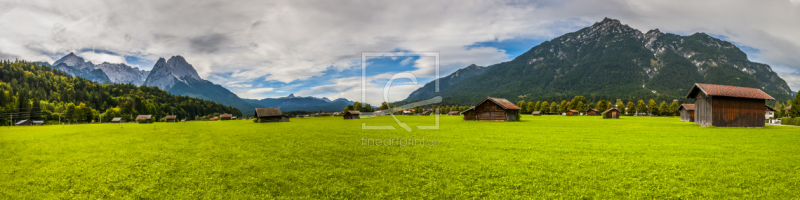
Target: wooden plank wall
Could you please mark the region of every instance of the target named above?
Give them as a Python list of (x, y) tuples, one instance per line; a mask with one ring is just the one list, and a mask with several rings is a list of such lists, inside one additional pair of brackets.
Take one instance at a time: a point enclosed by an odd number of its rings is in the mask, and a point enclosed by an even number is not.
[(712, 126), (712, 98), (707, 96), (701, 92), (696, 95), (695, 110), (695, 124), (706, 127)]
[(719, 127), (764, 127), (765, 123), (765, 117), (764, 113), (765, 101), (757, 99), (734, 98), (728, 97), (714, 97), (712, 101), (713, 113), (713, 125)]

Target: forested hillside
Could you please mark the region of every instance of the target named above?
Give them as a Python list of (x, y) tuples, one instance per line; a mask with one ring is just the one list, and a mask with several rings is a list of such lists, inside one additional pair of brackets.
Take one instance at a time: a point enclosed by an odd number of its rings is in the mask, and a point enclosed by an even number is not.
[(44, 65), (23, 61), (0, 61), (0, 117), (3, 125), (8, 125), (11, 118), (18, 119), (51, 120), (59, 120), (72, 123), (95, 122), (100, 120), (101, 115), (104, 122), (110, 121), (114, 117), (122, 117), (128, 121), (140, 114), (148, 114), (159, 120), (172, 112), (180, 119), (192, 119), (206, 117), (223, 113), (230, 113), (236, 116), (242, 116), (242, 112), (235, 108), (212, 101), (184, 96), (170, 94), (155, 87), (137, 86), (130, 84), (101, 84), (82, 78), (73, 77), (63, 72)]
[[(642, 99), (654, 99), (658, 101), (670, 101), (674, 99), (692, 101), (683, 98), (694, 83), (707, 83), (758, 88), (779, 100), (789, 100), (792, 93), (786, 82), (782, 79), (767, 65), (750, 61), (745, 53), (733, 44), (702, 33), (684, 36), (652, 30), (645, 33), (630, 27), (615, 20), (607, 18), (591, 26), (560, 36), (540, 44), (510, 61), (489, 66), (484, 73), (466, 78), (441, 91), (438, 95), (443, 97), (443, 105), (468, 105), (489, 96), (506, 98), (513, 101), (558, 101), (576, 96), (583, 96), (592, 101), (621, 99), (627, 101)], [(410, 99), (430, 98), (433, 94), (429, 94)]]

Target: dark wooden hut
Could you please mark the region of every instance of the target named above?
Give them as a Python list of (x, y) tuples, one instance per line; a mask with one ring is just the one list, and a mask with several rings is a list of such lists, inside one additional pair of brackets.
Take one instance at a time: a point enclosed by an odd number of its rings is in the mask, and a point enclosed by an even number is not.
[(759, 89), (753, 88), (711, 84), (704, 84), (696, 83), (690, 90), (686, 97), (687, 98), (695, 99), (695, 124), (706, 127), (710, 126), (723, 127), (765, 127), (764, 105), (766, 105), (765, 100), (774, 100), (774, 98)]
[(220, 120), (231, 120), (233, 116), (231, 115), (233, 114), (221, 114), (219, 117)]
[(351, 110), (344, 113), (344, 119), (360, 119), (360, 115), (361, 113), (359, 111)]
[(576, 110), (570, 110), (566, 111), (565, 115), (568, 116), (579, 116), (580, 114), (580, 112)]
[(688, 122), (694, 122), (695, 118), (695, 104), (682, 104), (679, 108), (680, 115), (681, 117), (681, 121)]
[(533, 111), (532, 114), (534, 116), (541, 116), (542, 112), (540, 111)]
[(450, 115), (459, 115), (459, 112), (457, 111), (451, 111), (447, 114)]
[(175, 115), (169, 115), (165, 117), (166, 122), (177, 122), (177, 116)]
[(152, 123), (152, 115), (138, 115), (136, 119), (137, 122), (142, 123)]
[(506, 99), (500, 98), (487, 97), (473, 107), (463, 112), (464, 116), (464, 120), (492, 121), (517, 121), (519, 120), (517, 116), (520, 108)]
[(609, 109), (599, 114), (602, 115), (603, 119), (619, 119), (621, 114), (621, 111), (615, 107), (610, 109)]
[(585, 112), (587, 116), (596, 116), (600, 114), (600, 111), (596, 109), (587, 109), (587, 111)]
[(258, 122), (260, 123), (265, 122), (289, 122), (289, 117), (282, 114), (279, 108), (280, 107), (273, 107), (269, 108), (256, 108), (255, 110), (257, 121)]
[(22, 120), (15, 123), (15, 126), (29, 126), (33, 125), (32, 121), (30, 120)]

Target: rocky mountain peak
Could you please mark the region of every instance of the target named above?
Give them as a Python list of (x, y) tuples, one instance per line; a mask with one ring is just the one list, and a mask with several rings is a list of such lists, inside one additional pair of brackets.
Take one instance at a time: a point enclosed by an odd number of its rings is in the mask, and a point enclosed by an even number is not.
[(70, 53), (53, 63), (53, 66), (55, 66), (63, 63), (64, 64), (68, 66), (79, 68), (83, 68), (83, 67), (86, 63), (84, 59), (76, 55), (72, 52), (70, 52)]

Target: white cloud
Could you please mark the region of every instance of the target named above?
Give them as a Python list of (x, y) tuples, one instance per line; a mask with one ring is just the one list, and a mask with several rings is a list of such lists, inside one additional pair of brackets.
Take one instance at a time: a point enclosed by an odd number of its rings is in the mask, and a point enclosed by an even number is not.
[(84, 52), (77, 55), (88, 61), (90, 61), (95, 64), (99, 64), (104, 62), (115, 63), (123, 63), (127, 64), (126, 59), (122, 56), (113, 55), (109, 54), (102, 53), (88, 52)]
[[(328, 70), (340, 71), (360, 66), (360, 53), (366, 51), (385, 51), (440, 52), (441, 76), (473, 63), (484, 66), (508, 60), (508, 54), (493, 47), (465, 48), (477, 42), (523, 38), (549, 39), (567, 32), (571, 32), (610, 16), (643, 31), (658, 28), (663, 31), (686, 34), (701, 32), (725, 36), (728, 40), (761, 50), (751, 56), (754, 60), (792, 71), (800, 70), (800, 37), (796, 36), (800, 29), (800, 7), (797, 0), (779, 1), (714, 0), (710, 1), (678, 0), (674, 1), (592, 0), (543, 1), (474, 1), (467, 3), (455, 0), (435, 1), (420, 0), (367, 2), (354, 0), (332, 1), (317, 0), (305, 1), (282, 0), (270, 1), (235, 0), (231, 1), (164, 1), (160, 0), (128, 1), (117, 0), (49, 1), (0, 1), (0, 57), (52, 62), (70, 51), (98, 48), (122, 56), (132, 56), (149, 61), (181, 54), (195, 66), (202, 77), (234, 87), (264, 80), (287, 83), (323, 75)], [(424, 60), (416, 60), (414, 73), (431, 74), (431, 65)], [(242, 87), (239, 96), (249, 96), (251, 87)], [(229, 77), (214, 76), (215, 73), (230, 73)], [(100, 57), (89, 60), (115, 59)], [(342, 96), (354, 99), (361, 96)], [(153, 66), (141, 66), (147, 70)]]

